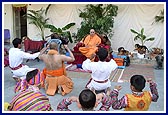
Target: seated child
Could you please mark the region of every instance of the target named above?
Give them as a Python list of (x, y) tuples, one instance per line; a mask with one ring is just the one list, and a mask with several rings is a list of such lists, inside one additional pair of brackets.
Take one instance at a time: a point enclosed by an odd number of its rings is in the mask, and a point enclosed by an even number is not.
[(135, 44), (135, 48), (133, 53), (132, 51), (133, 55), (136, 54), (137, 56), (137, 58), (141, 59), (145, 58), (146, 52), (147, 54), (148, 48), (146, 46), (142, 46), (138, 44)]
[(159, 97), (158, 92), (156, 87), (157, 85), (151, 79), (149, 80), (148, 81), (150, 85), (150, 88), (151, 92), (149, 91), (143, 91), (146, 82), (145, 78), (141, 75), (133, 75), (130, 80), (130, 85), (131, 83), (130, 89), (131, 87), (132, 94), (126, 94), (120, 99), (118, 99), (119, 91), (122, 87), (120, 86), (115, 86), (115, 89), (110, 93), (110, 97), (111, 97), (113, 101), (112, 104), (112, 108), (115, 109), (120, 109), (125, 108), (126, 111), (146, 111), (148, 110), (151, 103), (151, 101), (156, 102), (158, 102), (157, 101)]
[(129, 51), (125, 50), (124, 47), (119, 47), (118, 49), (118, 53), (117, 58), (123, 58), (124, 59), (124, 63), (123, 66), (129, 66), (130, 64), (130, 57), (129, 59), (130, 54)]
[(94, 107), (98, 107), (96, 106), (100, 103), (98, 102), (102, 102), (102, 106), (98, 109), (101, 111), (105, 111), (109, 110), (109, 109), (111, 105), (111, 98), (107, 96), (103, 93), (100, 93), (96, 95), (95, 94), (94, 92), (88, 89), (84, 89), (79, 95), (79, 97), (76, 97), (74, 96), (64, 99), (58, 104), (57, 109), (57, 110), (62, 111), (72, 111), (67, 107), (71, 104), (73, 103), (71, 102), (76, 102), (78, 107), (79, 108), (80, 108), (84, 111), (94, 111)]
[(12, 77), (16, 80), (16, 84), (14, 89), (15, 93), (20, 91), (20, 92), (25, 90), (31, 85), (32, 85), (36, 86), (40, 88), (44, 88), (45, 76), (42, 75), (39, 69), (34, 69), (36, 70), (33, 70), (27, 73), (26, 75), (26, 79), (23, 79), (23, 80), (17, 77)]

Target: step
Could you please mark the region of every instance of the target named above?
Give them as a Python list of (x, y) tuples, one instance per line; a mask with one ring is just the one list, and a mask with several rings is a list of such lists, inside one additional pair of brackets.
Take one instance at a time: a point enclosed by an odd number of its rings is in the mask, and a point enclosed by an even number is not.
[(156, 60), (147, 59), (143, 58), (145, 59), (132, 59), (134, 58), (130, 59), (130, 63), (133, 64), (148, 64), (155, 65), (156, 64)]

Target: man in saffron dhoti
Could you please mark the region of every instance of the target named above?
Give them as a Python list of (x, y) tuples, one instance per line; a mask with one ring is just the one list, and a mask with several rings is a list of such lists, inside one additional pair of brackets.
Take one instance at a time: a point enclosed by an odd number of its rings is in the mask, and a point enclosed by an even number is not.
[[(62, 95), (64, 95), (71, 92), (73, 88), (73, 84), (72, 80), (68, 77), (67, 76), (65, 69), (64, 61), (65, 62), (71, 62), (75, 60), (75, 59), (72, 53), (68, 47), (66, 46), (68, 45), (64, 45), (65, 49), (69, 52), (70, 56), (62, 55), (58, 53), (57, 45), (58, 45), (57, 43), (53, 42), (51, 42), (48, 46), (42, 49), (39, 56), (39, 59), (43, 60), (43, 61), (45, 64), (45, 68), (43, 70), (43, 74), (46, 78), (45, 80), (45, 84), (46, 94), (49, 95), (56, 95), (54, 94), (58, 91), (60, 91)], [(46, 48), (50, 48), (50, 49), (47, 54), (43, 53), (48, 49)]]

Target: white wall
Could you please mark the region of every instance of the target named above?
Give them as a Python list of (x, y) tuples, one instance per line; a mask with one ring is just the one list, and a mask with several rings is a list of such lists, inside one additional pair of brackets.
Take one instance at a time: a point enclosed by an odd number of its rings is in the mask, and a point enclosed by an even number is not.
[(147, 37), (155, 37), (155, 40), (153, 41), (148, 41), (143, 45), (145, 45), (149, 48), (157, 47), (160, 48), (164, 48), (164, 43), (166, 39), (164, 37), (165, 30), (164, 29), (164, 23), (156, 23), (152, 24), (155, 20), (155, 16), (160, 14), (160, 11), (164, 9), (164, 5), (162, 4), (119, 4), (118, 7), (118, 14), (114, 21), (114, 35), (111, 39), (113, 49), (116, 50), (120, 47), (122, 46), (126, 49), (130, 51), (131, 51), (134, 49), (134, 45), (138, 42), (141, 46), (141, 42), (139, 41), (134, 41), (134, 38), (135, 34), (133, 34), (130, 30), (130, 29), (134, 29), (139, 32), (140, 32), (141, 29), (144, 28), (144, 33)]
[[(81, 27), (80, 26), (81, 19), (79, 17), (79, 9), (81, 9), (86, 5), (82, 4), (80, 5), (78, 4), (52, 4), (49, 10), (48, 11), (47, 16), (49, 19), (49, 24), (53, 24), (55, 27), (60, 28), (61, 28), (68, 24), (73, 22), (76, 23), (75, 26), (71, 27), (70, 30), (71, 33), (75, 32), (75, 33), (77, 32), (77, 28)], [(39, 31), (35, 28), (36, 29), (31, 29), (34, 28), (34, 25), (28, 24), (28, 36), (31, 38), (36, 40), (41, 39), (40, 34), (39, 36)], [(45, 8), (49, 5), (39, 4), (30, 4), (32, 5), (28, 5), (28, 10), (38, 10), (43, 7), (44, 8)], [(46, 37), (48, 35), (50, 35), (49, 29), (46, 29), (45, 33)]]
[[(3, 13), (2, 16), (3, 16), (2, 19), (3, 17), (2, 28), (3, 28), (2, 30), (4, 33), (4, 29), (9, 29), (10, 31), (10, 35), (11, 37), (10, 42), (13, 38), (13, 16), (12, 5), (10, 4), (5, 4), (4, 7), (4, 12), (1, 13)], [(2, 39), (4, 39), (3, 37)]]

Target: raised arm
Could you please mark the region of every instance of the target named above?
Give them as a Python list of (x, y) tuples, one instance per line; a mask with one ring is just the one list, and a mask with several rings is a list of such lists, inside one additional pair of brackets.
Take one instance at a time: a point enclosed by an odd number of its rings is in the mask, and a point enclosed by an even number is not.
[(42, 59), (42, 54), (46, 53), (45, 52), (49, 47), (49, 45), (46, 46), (48, 47), (44, 47), (40, 52), (39, 57), (38, 55), (39, 59)]
[(59, 111), (72, 111), (67, 107), (71, 104), (73, 103), (71, 102), (77, 102), (78, 100), (78, 98), (74, 96), (69, 97), (71, 98), (64, 99), (58, 104), (57, 109)]
[(157, 101), (159, 97), (158, 92), (156, 86), (157, 88), (157, 84), (151, 80), (147, 80), (149, 83), (152, 97), (152, 101), (154, 102), (158, 102)]
[(116, 110), (119, 109), (125, 108), (126, 106), (126, 96), (124, 96), (120, 99), (118, 99), (119, 90), (121, 90), (121, 86), (115, 86), (115, 88), (110, 94), (111, 99), (112, 97), (112, 103), (111, 101), (112, 105), (112, 108)]
[(69, 49), (67, 45), (64, 45), (65, 49), (69, 52), (70, 56), (68, 56), (62, 55), (62, 59), (63, 61), (72, 62), (75, 60), (74, 56), (70, 49)]
[(100, 108), (99, 107), (99, 111), (108, 111), (111, 106), (112, 102), (111, 97), (106, 95), (105, 93), (100, 93), (96, 95), (96, 96), (98, 103), (98, 105), (100, 100), (102, 104)]

